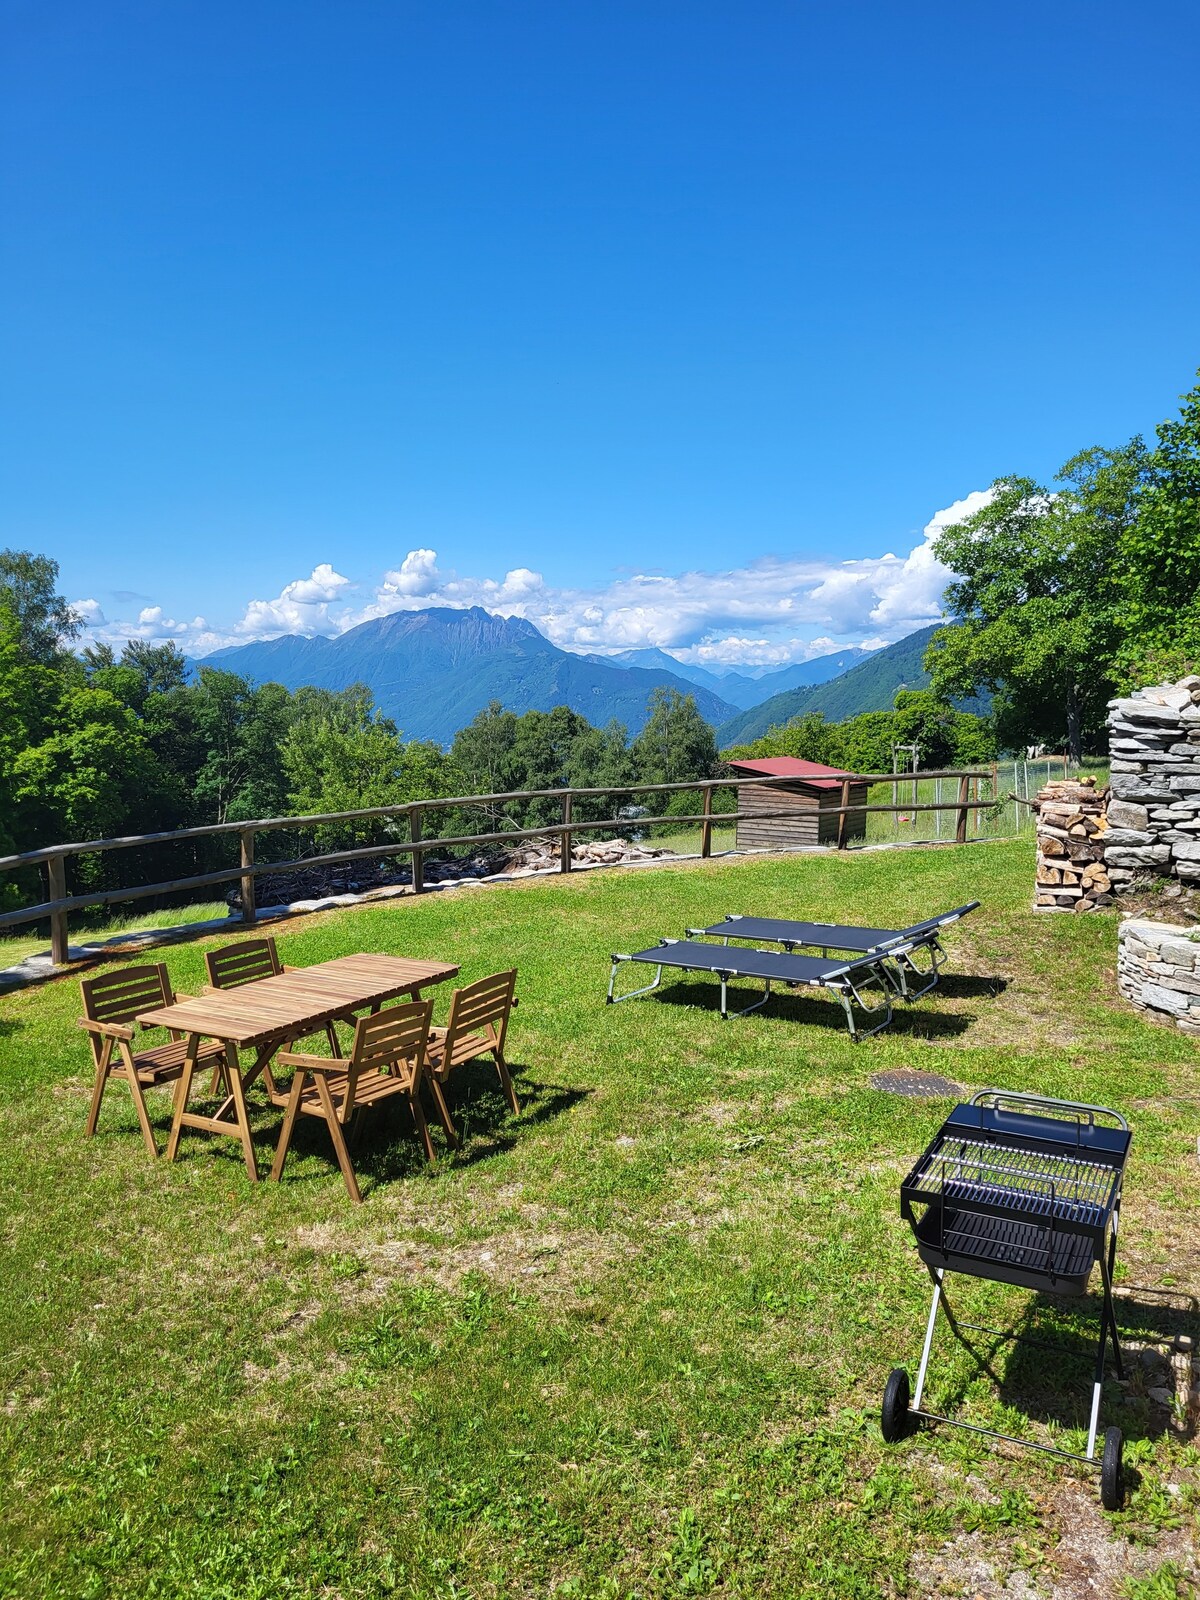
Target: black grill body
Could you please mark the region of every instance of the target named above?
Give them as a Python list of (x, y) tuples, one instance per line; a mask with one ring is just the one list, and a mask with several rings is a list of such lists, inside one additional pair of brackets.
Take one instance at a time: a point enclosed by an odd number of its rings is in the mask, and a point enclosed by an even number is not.
[(1119, 1204), (1123, 1174), (1131, 1140), (1128, 1129), (981, 1104), (958, 1105), (902, 1183), (901, 1212), (912, 1227), (921, 1259), (929, 1266), (1062, 1294), (1082, 1294), (1105, 1245)]

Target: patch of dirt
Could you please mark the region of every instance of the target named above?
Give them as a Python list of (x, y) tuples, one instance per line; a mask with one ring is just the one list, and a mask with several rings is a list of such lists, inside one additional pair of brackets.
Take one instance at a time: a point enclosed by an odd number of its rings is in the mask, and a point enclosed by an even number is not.
[(1092, 1487), (1072, 1483), (1064, 1484), (1052, 1505), (1050, 1521), (1060, 1536), (1049, 1560), (1054, 1577), (1049, 1600), (1114, 1600), (1123, 1593), (1128, 1578), (1146, 1577), (1168, 1562), (1173, 1562), (1193, 1582), (1200, 1577), (1195, 1541), (1184, 1529), (1165, 1531), (1151, 1549), (1135, 1545), (1114, 1534)]
[(996, 1553), (986, 1535), (978, 1531), (959, 1535), (935, 1552), (919, 1552), (909, 1565), (915, 1593), (927, 1600), (940, 1600), (944, 1597), (961, 1596), (974, 1600), (1047, 1600), (1049, 1591), (1031, 1581), (1028, 1574), (1017, 1569), (1003, 1576), (998, 1569)]

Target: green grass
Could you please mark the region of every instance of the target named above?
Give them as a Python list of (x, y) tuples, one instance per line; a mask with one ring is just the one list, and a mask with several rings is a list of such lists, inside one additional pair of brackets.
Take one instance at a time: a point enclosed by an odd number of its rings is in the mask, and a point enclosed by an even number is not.
[[(351, 1207), (320, 1127), (299, 1134), (282, 1184), (250, 1185), (234, 1141), (186, 1135), (177, 1164), (148, 1162), (120, 1084), (110, 1090), (96, 1140), (82, 1139), (90, 1075), (74, 978), (0, 997), (0, 1435), (7, 1492), (0, 1507), (0, 1597), (372, 1598), (378, 1596), (880, 1596), (978, 1591), (968, 1558), (982, 1549), (998, 1578), (1019, 1570), (1048, 1593), (1070, 1532), (1141, 1595), (1160, 1568), (1185, 1592), (1196, 1575), (1197, 1452), (1143, 1396), (1108, 1385), (1104, 1411), (1129, 1437), (1138, 1479), (1122, 1516), (1101, 1518), (1092, 1477), (1045, 1456), (999, 1451), (948, 1428), (886, 1448), (876, 1422), (888, 1368), (917, 1365), (928, 1287), (898, 1211), (898, 1181), (947, 1107), (875, 1092), (870, 1074), (899, 1066), (1121, 1106), (1136, 1126), (1119, 1260), (1123, 1283), (1170, 1293), (1132, 1295), (1120, 1315), (1142, 1339), (1170, 1327), (1178, 1297), (1198, 1292), (1200, 1074), (1193, 1042), (1141, 1020), (1114, 997), (1115, 917), (1034, 917), (1028, 840), (976, 848), (720, 861), (449, 892), (301, 919), (276, 930), (284, 960), (304, 964), (361, 948), (460, 960), (465, 980), (514, 962), (521, 974), (510, 1049), (524, 1112), (512, 1120), (485, 1065), (469, 1069), (451, 1100), (466, 1146), (429, 1173), (399, 1121), (365, 1139), (359, 1164), (367, 1203)], [(607, 955), (735, 910), (899, 923), (976, 895), (985, 908), (954, 931), (946, 985), (877, 1038), (853, 1047), (832, 1001), (784, 998), (750, 1018), (721, 1024), (713, 985), (686, 979), (645, 1000), (606, 1009)], [(1000, 1392), (940, 1336), (929, 1398), (981, 1421), (1078, 1446), (1086, 1419), (1094, 1306), (1056, 1306), (995, 1285), (957, 1279), (957, 1301), (974, 1322), (1051, 1328), (1075, 1358), (995, 1347)], [(210, 940), (165, 951), (174, 982), (194, 992)], [(261, 1101), (254, 1117), (265, 1159), (279, 1120)], [(169, 1108), (155, 1097), (161, 1139)]]
[[(73, 925), (70, 930), (70, 941), (75, 944), (108, 939), (121, 934), (150, 929), (171, 928), (224, 917), (227, 913), (226, 902), (218, 901), (113, 917), (109, 915), (94, 925), (81, 926)], [(0, 969), (20, 962), (28, 956), (50, 949), (48, 932), (43, 931), (35, 934), (25, 933), (0, 938)]]

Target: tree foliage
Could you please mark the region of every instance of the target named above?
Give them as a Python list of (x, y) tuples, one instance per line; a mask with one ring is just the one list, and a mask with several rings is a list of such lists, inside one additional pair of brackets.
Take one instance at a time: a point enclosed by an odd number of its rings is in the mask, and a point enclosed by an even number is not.
[(1083, 450), (1062, 467), (1053, 489), (1019, 476), (996, 480), (990, 504), (938, 535), (933, 550), (956, 575), (945, 596), (954, 624), (936, 634), (925, 659), (936, 691), (946, 699), (992, 689), (998, 735), (1005, 746), (1065, 742), (1074, 759), (1103, 731), (1106, 701), (1113, 693), (1193, 670), (1200, 659), (1200, 392), (1200, 385), (1185, 396), (1179, 418), (1160, 424), (1153, 449), (1137, 437), (1121, 448)]
[[(818, 713), (810, 713), (752, 743), (722, 752), (728, 758), (758, 759), (784, 755), (860, 773), (884, 773), (893, 770), (893, 747), (917, 745), (919, 765), (927, 769), (960, 767), (992, 760), (997, 750), (991, 720), (957, 710), (931, 690), (900, 690), (892, 711), (865, 713), (838, 723), (829, 723)], [(908, 754), (901, 756), (901, 768), (908, 766)]]

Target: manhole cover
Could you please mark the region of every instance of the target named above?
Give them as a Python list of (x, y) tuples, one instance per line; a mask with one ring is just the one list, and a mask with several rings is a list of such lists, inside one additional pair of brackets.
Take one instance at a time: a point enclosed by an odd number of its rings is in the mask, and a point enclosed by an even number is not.
[(904, 1096), (924, 1098), (957, 1097), (962, 1093), (961, 1087), (949, 1079), (933, 1073), (902, 1069), (897, 1071), (877, 1073), (871, 1076), (871, 1083), (877, 1090)]

